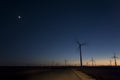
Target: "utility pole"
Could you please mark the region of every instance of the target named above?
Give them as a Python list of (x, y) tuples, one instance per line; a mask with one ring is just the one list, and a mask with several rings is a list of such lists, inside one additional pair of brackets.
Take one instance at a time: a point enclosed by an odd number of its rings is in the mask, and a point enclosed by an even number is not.
[(111, 58), (113, 58), (115, 62), (115, 66), (117, 66), (117, 62), (116, 59), (118, 58), (114, 52), (114, 56)]
[(80, 66), (82, 67), (83, 66), (82, 59), (82, 51), (81, 47), (85, 45), (85, 43), (80, 43), (78, 40), (77, 42), (79, 46), (80, 54)]

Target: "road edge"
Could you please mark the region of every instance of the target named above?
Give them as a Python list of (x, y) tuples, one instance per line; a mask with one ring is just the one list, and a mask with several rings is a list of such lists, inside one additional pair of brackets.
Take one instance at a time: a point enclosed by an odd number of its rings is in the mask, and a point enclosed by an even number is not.
[(73, 74), (74, 72), (76, 76), (83, 80), (95, 80), (97, 79), (93, 78), (90, 76), (80, 71), (76, 70), (72, 70), (73, 72)]

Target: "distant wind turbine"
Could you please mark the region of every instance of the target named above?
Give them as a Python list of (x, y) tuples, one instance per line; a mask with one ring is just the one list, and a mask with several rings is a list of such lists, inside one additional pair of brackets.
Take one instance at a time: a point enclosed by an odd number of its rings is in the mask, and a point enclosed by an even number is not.
[(80, 55), (80, 66), (82, 67), (83, 66), (82, 59), (82, 51), (81, 47), (87, 44), (83, 43), (80, 43), (78, 40), (77, 43), (79, 45)]
[(95, 61), (93, 58), (93, 56), (90, 61), (92, 62), (92, 67), (94, 65)]
[(114, 56), (112, 58), (114, 59), (115, 65), (116, 67), (117, 65), (117, 61), (116, 61), (118, 57), (117, 57), (115, 53), (114, 52)]
[(112, 64), (112, 60), (110, 60), (110, 67)]
[(65, 58), (65, 67), (67, 64), (67, 60)]

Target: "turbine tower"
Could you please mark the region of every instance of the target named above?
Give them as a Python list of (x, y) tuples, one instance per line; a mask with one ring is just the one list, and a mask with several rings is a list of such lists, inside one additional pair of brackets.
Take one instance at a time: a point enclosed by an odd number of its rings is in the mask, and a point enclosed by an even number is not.
[(67, 66), (67, 60), (65, 58), (65, 66)]
[(82, 51), (81, 47), (85, 45), (85, 43), (80, 43), (78, 40), (77, 43), (79, 45), (80, 55), (80, 66), (82, 67), (83, 66), (82, 59)]
[(86, 66), (89, 66), (89, 62), (86, 62)]
[(93, 56), (90, 61), (92, 62), (92, 67), (94, 65), (95, 61), (93, 58)]
[(114, 56), (111, 58), (113, 58), (115, 62), (115, 66), (117, 66), (117, 62), (116, 59), (118, 58), (114, 52)]
[(112, 60), (110, 60), (110, 66), (112, 66)]

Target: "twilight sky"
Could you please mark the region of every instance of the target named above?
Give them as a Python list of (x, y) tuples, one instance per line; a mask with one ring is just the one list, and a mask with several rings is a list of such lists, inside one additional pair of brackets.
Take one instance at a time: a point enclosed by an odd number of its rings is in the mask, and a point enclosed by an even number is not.
[[(67, 60), (67, 64), (79, 64), (79, 50), (76, 41), (85, 42), (87, 46), (83, 46), (82, 49), (84, 64), (87, 62), (91, 63), (90, 62), (91, 57), (95, 58), (96, 64), (109, 64), (109, 61), (113, 55), (114, 51), (116, 53), (119, 58), (120, 55), (120, 3), (119, 1), (111, 0), (88, 0), (84, 1), (78, 0), (79, 1), (73, 0), (39, 0), (2, 0), (0, 3), (0, 38), (0, 65), (33, 65), (48, 64), (46, 65), (56, 64), (61, 65), (59, 64), (64, 64), (65, 59)], [(18, 20), (18, 16), (20, 16), (23, 18), (19, 19)], [(118, 64), (120, 64), (120, 62), (118, 58)]]

